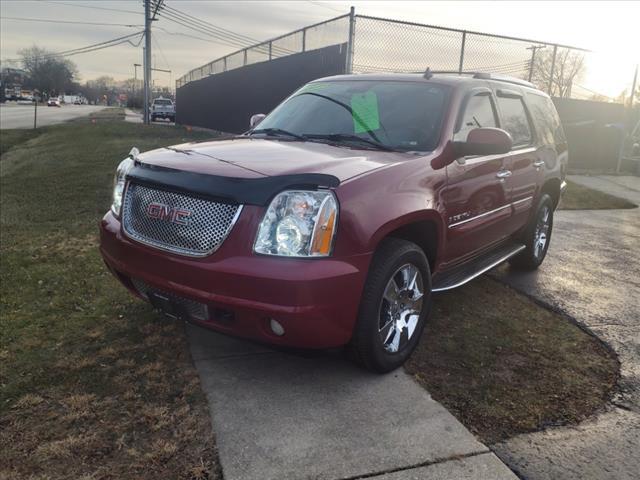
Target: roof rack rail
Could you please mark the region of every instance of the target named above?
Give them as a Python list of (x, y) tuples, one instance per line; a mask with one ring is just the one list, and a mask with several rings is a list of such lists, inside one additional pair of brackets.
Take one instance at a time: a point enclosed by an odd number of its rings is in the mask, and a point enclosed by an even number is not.
[[(427, 69), (427, 72), (418, 72), (421, 73), (428, 73), (430, 78), (435, 74), (467, 75), (469, 75), (477, 79), (488, 79), (508, 83), (515, 84), (528, 87), (535, 88), (534, 84), (525, 80), (519, 79), (514, 77), (499, 75), (494, 75), (489, 72), (477, 71), (442, 70), (433, 70)], [(424, 78), (427, 78), (426, 74)]]

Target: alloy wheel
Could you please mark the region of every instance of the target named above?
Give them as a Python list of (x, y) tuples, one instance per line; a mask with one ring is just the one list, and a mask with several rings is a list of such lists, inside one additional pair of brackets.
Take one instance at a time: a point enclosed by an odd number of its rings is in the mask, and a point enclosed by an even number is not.
[(396, 270), (387, 283), (380, 303), (378, 331), (380, 339), (385, 350), (389, 353), (397, 353), (405, 349), (415, 332), (423, 309), (424, 285), (421, 272), (414, 264), (407, 263)]

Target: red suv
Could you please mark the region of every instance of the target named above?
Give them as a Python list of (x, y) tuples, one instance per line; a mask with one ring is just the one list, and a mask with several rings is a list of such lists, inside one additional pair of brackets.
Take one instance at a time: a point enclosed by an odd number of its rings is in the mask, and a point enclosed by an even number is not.
[(433, 292), (455, 288), (504, 261), (523, 269), (536, 269), (544, 259), (550, 241), (554, 213), (564, 185), (568, 151), (558, 116), (549, 97), (526, 82), (484, 74), (464, 75), (427, 73), (423, 74), (357, 75), (331, 77), (311, 82), (291, 95), (267, 116), (252, 116), (251, 131), (233, 138), (173, 146), (140, 154), (136, 149), (117, 167), (112, 207), (101, 222), (101, 252), (109, 269), (127, 288), (166, 313), (221, 332), (283, 346), (321, 348), (349, 345), (356, 358), (367, 368), (384, 373), (401, 365), (415, 348), (429, 315)]

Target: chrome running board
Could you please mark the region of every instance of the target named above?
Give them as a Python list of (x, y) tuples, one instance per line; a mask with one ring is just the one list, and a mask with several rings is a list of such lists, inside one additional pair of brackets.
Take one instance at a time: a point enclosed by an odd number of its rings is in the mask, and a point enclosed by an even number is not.
[(489, 253), (482, 256), (460, 266), (452, 268), (453, 269), (434, 275), (432, 282), (432, 292), (439, 292), (453, 289), (463, 285), (482, 274), (488, 271), (502, 263), (526, 248), (524, 244), (516, 244), (510, 243), (497, 248)]

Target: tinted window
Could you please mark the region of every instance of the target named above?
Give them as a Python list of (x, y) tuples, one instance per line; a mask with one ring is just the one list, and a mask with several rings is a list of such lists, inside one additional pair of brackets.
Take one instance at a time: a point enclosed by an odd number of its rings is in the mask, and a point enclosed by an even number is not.
[(538, 133), (542, 142), (547, 145), (559, 144), (565, 142), (564, 134), (561, 123), (554, 105), (550, 98), (540, 95), (527, 93), (527, 101), (529, 106), (529, 110)]
[(278, 107), (262, 121), (257, 129), (280, 128), (299, 135), (315, 136), (337, 134), (354, 135), (379, 142), (394, 149), (406, 151), (431, 151), (437, 146), (443, 113), (446, 103), (446, 87), (431, 85), (420, 82), (376, 81), (359, 80), (351, 81), (315, 82), (304, 86)]
[(156, 99), (158, 100), (154, 100), (154, 104), (157, 105), (170, 105), (172, 104), (171, 100), (165, 99)]
[(511, 134), (514, 146), (521, 146), (531, 143), (532, 137), (531, 130), (525, 110), (523, 102), (521, 98), (503, 97), (498, 97), (498, 102), (501, 112), (502, 128)]
[(469, 132), (475, 128), (486, 127), (497, 127), (496, 116), (492, 101), (490, 95), (476, 95), (470, 98), (465, 109), (459, 131), (455, 134), (454, 139), (457, 141), (466, 141)]

